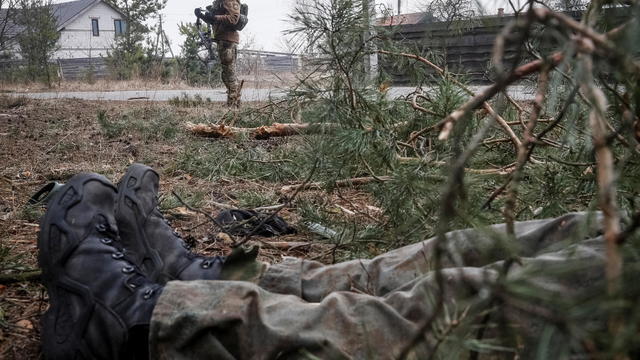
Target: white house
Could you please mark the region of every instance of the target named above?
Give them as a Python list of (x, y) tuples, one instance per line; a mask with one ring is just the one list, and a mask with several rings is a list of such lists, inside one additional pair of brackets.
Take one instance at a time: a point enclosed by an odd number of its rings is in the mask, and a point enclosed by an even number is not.
[(78, 0), (53, 5), (54, 13), (57, 19), (58, 31), (60, 32), (59, 49), (55, 54), (54, 58), (62, 59), (81, 58), (91, 58), (105, 56), (112, 46), (117, 36), (122, 35), (126, 29), (125, 17), (118, 9), (102, 0)]
[[(59, 48), (54, 55), (53, 59), (60, 59), (99, 58), (107, 55), (117, 37), (123, 34), (126, 30), (125, 15), (117, 9), (103, 0), (78, 0), (64, 3), (51, 4), (52, 10), (57, 22), (57, 29), (60, 33), (58, 44)], [(20, 26), (9, 24), (10, 30), (14, 35), (20, 32)], [(0, 18), (6, 17), (6, 9), (1, 9)], [(19, 57), (18, 53), (13, 55)]]

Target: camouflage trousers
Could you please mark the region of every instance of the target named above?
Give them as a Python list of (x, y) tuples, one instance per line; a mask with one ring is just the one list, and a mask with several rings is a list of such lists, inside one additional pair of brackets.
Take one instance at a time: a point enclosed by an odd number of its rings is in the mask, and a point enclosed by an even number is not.
[[(481, 230), (461, 230), (448, 233), (444, 243), (434, 238), (389, 252), (369, 260), (357, 260), (331, 265), (288, 257), (281, 262), (253, 272), (257, 281), (201, 281), (168, 283), (155, 308), (150, 329), (151, 359), (396, 359), (405, 349), (412, 338), (418, 340), (408, 353), (407, 359), (428, 359), (440, 343), (437, 333), (430, 327), (425, 330), (422, 326), (436, 311), (458, 309), (458, 315), (464, 310), (474, 314), (482, 314), (493, 306), (487, 297), (504, 266), (504, 246), (496, 246), (496, 239), (504, 238), (505, 225), (497, 225)], [(541, 274), (535, 280), (562, 296), (569, 296), (579, 289), (594, 285), (603, 279), (604, 244), (601, 236), (597, 236), (601, 215), (577, 213), (554, 219), (516, 223), (516, 243), (512, 246), (521, 258), (512, 266), (508, 276), (512, 280), (528, 277), (533, 269), (549, 269), (574, 262), (582, 266), (583, 271)], [(524, 327), (535, 329), (535, 322), (514, 309), (505, 311)], [(439, 262), (442, 271), (434, 272), (436, 245), (447, 253)], [(441, 291), (443, 302), (435, 302), (435, 294)]]
[(229, 41), (217, 41), (218, 58), (220, 59), (222, 71), (221, 78), (227, 89), (227, 106), (237, 106), (239, 101), (239, 92), (236, 74), (237, 44)]

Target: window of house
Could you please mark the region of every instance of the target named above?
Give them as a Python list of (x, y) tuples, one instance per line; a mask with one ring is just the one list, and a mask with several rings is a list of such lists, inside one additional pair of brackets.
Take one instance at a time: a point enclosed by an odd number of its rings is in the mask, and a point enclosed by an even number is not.
[(124, 35), (126, 28), (125, 22), (123, 20), (119, 19), (115, 19), (114, 21), (115, 35), (116, 37)]
[(91, 19), (92, 25), (92, 30), (93, 36), (99, 36), (99, 24), (98, 19)]

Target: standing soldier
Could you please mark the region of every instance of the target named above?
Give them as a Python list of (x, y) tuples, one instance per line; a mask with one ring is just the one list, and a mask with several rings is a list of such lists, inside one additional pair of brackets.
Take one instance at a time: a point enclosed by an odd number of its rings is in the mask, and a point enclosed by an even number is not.
[(217, 45), (218, 53), (222, 68), (222, 79), (227, 89), (227, 106), (239, 107), (240, 103), (240, 93), (235, 71), (235, 64), (237, 57), (237, 46), (239, 42), (239, 32), (246, 22), (246, 17), (242, 18), (241, 11), (241, 4), (239, 0), (215, 0), (213, 5), (207, 6), (207, 11), (203, 12), (200, 8), (195, 9), (195, 16), (213, 26), (213, 38)]

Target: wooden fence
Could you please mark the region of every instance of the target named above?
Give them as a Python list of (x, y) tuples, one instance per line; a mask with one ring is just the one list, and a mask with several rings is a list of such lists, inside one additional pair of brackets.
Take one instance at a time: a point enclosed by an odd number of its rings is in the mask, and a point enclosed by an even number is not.
[(238, 61), (237, 65), (239, 73), (247, 75), (251, 74), (278, 73), (292, 73), (298, 71), (301, 66), (301, 59), (299, 55), (295, 54), (279, 52), (248, 50), (238, 50)]
[(92, 78), (107, 78), (110, 74), (105, 58), (78, 58), (76, 59), (58, 59), (57, 63), (59, 71), (59, 75), (62, 80), (84, 80)]
[[(456, 23), (435, 22), (406, 25), (397, 25), (389, 29), (393, 31), (392, 39), (412, 53), (424, 55), (430, 54), (440, 59), (439, 64), (446, 65), (448, 71), (464, 75), (467, 82), (474, 84), (482, 84), (491, 82), (490, 63), (492, 52), (496, 37), (504, 27), (516, 17), (510, 15), (503, 16), (487, 16)], [(391, 74), (395, 84), (405, 84), (414, 83), (408, 73), (406, 67), (400, 69), (391, 65), (395, 61), (386, 55), (380, 60), (384, 70)], [(604, 22), (613, 25), (622, 23), (623, 19), (629, 15), (623, 8), (612, 8), (605, 11)], [(505, 48), (504, 64), (508, 65), (517, 55), (520, 44), (508, 42)], [(573, 11), (564, 13), (576, 19), (581, 19), (582, 12)], [(527, 58), (526, 51), (520, 54)], [(429, 69), (427, 73), (436, 74)], [(554, 44), (547, 43), (550, 48)]]

